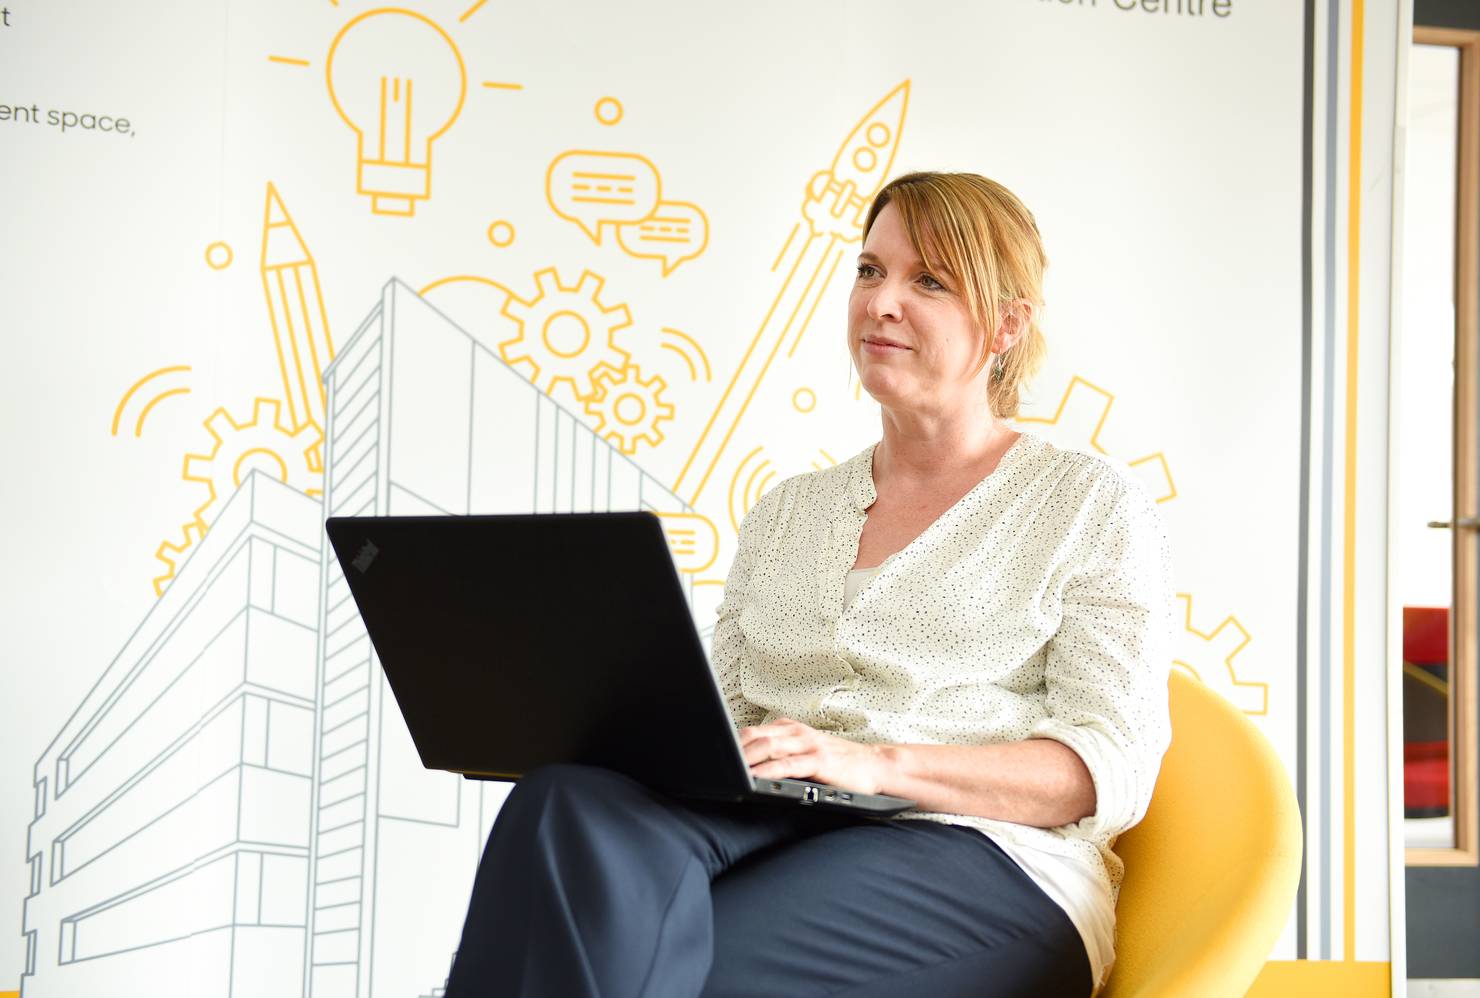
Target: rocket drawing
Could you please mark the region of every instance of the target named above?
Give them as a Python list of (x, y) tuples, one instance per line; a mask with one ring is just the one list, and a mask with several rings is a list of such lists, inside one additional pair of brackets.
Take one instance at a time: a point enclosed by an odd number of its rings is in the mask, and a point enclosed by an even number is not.
[(845, 244), (860, 242), (868, 204), (884, 183), (896, 154), (908, 104), (910, 83), (906, 79), (864, 114), (841, 144), (829, 168), (815, 174), (808, 183), (800, 219), (793, 228), (771, 271), (783, 273), (782, 283), (674, 484), (674, 491), (694, 507), (710, 482), (760, 385), (789, 341), (786, 357), (792, 356), (845, 252)]

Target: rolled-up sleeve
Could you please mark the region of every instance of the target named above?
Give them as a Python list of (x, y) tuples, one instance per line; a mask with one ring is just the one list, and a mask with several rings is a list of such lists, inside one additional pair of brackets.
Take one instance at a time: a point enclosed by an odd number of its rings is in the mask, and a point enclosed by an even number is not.
[(742, 521), (737, 551), (727, 576), (723, 598), (717, 612), (717, 620), (713, 634), (711, 659), (722, 694), (736, 729), (761, 723), (766, 713), (765, 709), (748, 701), (743, 694), (741, 668), (746, 649), (746, 640), (740, 624), (740, 616), (749, 598), (751, 579), (758, 552), (761, 523), (770, 505), (764, 497)]
[(1136, 482), (1109, 477), (1098, 485), (1079, 545), (1081, 562), (1064, 584), (1061, 625), (1048, 644), (1045, 678), (1047, 718), (1035, 725), (1032, 736), (1057, 740), (1076, 752), (1087, 767), (1096, 791), (1096, 812), (1066, 828), (1089, 838), (1117, 835), (1136, 824), (1145, 814), (1170, 736), (1167, 697), (1174, 601), (1169, 545), (1164, 524), (1154, 502)]

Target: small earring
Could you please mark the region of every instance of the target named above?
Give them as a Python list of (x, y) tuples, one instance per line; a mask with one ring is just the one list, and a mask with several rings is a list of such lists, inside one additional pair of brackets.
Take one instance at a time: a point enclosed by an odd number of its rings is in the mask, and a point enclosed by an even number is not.
[(1004, 368), (1000, 353), (996, 358), (991, 377), (995, 380), (1001, 380), (1004, 375)]

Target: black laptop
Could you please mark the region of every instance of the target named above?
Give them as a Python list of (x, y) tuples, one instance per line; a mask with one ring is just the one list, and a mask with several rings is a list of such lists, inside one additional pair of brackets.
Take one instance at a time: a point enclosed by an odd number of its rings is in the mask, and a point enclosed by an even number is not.
[(612, 768), (656, 789), (683, 797), (807, 806), (882, 817), (913, 807), (915, 802), (802, 780), (758, 780), (751, 775), (695, 625), (658, 518), (648, 512), (534, 515), (330, 518), (326, 530), (424, 766), (480, 779), (515, 780), (542, 764), (579, 763)]

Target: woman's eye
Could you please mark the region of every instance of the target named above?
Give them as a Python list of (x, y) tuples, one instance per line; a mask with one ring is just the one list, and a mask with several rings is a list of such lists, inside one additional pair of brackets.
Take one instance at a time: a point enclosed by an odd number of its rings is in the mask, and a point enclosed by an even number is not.
[(857, 276), (861, 279), (868, 278), (872, 278), (876, 276), (877, 272), (873, 265), (865, 263), (860, 263), (857, 268)]
[(920, 283), (928, 290), (935, 291), (942, 291), (946, 290), (945, 286), (929, 274), (922, 274), (919, 279)]

